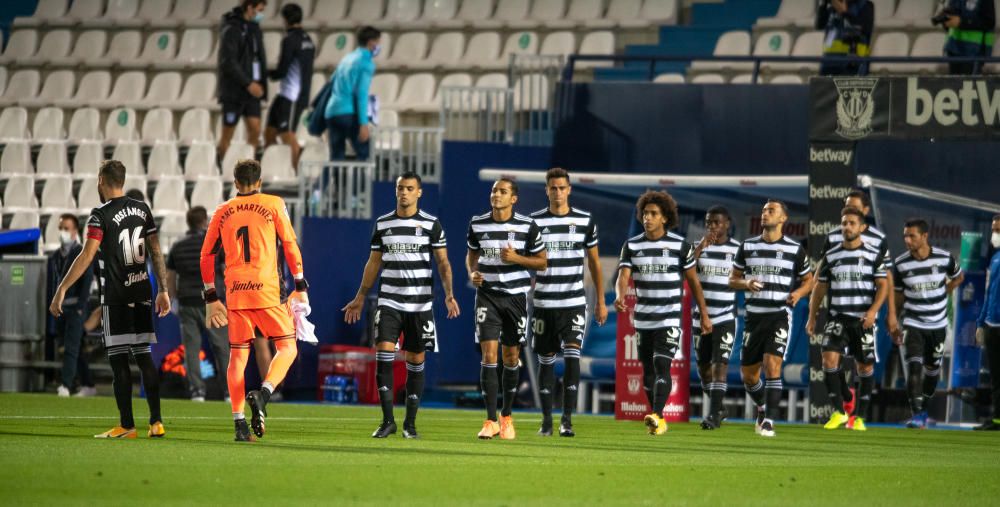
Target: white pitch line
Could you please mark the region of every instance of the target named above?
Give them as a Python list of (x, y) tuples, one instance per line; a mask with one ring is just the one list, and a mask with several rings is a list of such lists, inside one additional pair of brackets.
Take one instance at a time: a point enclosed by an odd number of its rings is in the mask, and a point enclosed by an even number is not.
[[(111, 415), (105, 416), (47, 416), (41, 415), (37, 416), (25, 415), (0, 415), (0, 420), (55, 420), (59, 419), (80, 420), (85, 420), (108, 419), (115, 417)], [(267, 417), (266, 420), (271, 421), (279, 420), (280, 421), (372, 421), (378, 418), (365, 417), (367, 418), (341, 417)], [(165, 420), (212, 420), (229, 419), (228, 417), (222, 416), (217, 417), (203, 416), (168, 416)], [(421, 421), (455, 421), (451, 418), (423, 418), (422, 416)], [(529, 418), (530, 421), (534, 420)]]

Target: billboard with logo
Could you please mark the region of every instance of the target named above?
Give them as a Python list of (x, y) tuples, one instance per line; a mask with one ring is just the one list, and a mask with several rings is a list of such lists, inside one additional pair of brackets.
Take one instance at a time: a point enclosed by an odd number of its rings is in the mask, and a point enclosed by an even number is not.
[[(639, 342), (638, 334), (633, 325), (634, 308), (636, 301), (634, 286), (630, 280), (628, 294), (626, 298), (627, 311), (619, 314), (617, 320), (616, 374), (615, 393), (615, 418), (623, 420), (640, 420), (651, 411), (643, 386), (643, 371), (638, 352)], [(681, 347), (671, 365), (672, 388), (663, 411), (663, 417), (669, 422), (688, 422), (690, 415), (690, 359), (687, 354), (691, 349), (691, 308), (690, 293), (685, 283), (683, 294), (682, 327)]]
[(814, 141), (853, 141), (870, 138), (921, 139), (992, 139), (1000, 137), (1000, 77), (856, 77), (812, 78), (809, 83), (812, 106), (810, 118), (810, 139)]
[(809, 147), (809, 208), (807, 248), (811, 259), (818, 259), (826, 236), (832, 230), (840, 226), (840, 215), (846, 196), (856, 186), (856, 173), (854, 163), (854, 143), (845, 142), (841, 143), (811, 143)]

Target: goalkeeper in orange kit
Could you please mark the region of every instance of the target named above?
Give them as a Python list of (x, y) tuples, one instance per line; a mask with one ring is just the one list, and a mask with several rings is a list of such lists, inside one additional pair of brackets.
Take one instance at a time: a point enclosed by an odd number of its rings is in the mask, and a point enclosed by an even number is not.
[[(297, 355), (296, 336), (291, 306), (293, 301), (308, 304), (307, 285), (303, 275), (302, 259), (284, 202), (280, 197), (260, 193), (261, 169), (257, 161), (248, 159), (238, 161), (233, 172), (238, 195), (216, 207), (201, 250), (201, 273), (205, 285), (206, 317), (208, 327), (228, 326), (231, 349), (228, 373), (228, 385), (235, 425), (235, 441), (253, 441), (244, 414), (245, 368), (248, 361), (255, 328), (274, 343), (277, 351), (271, 362), (260, 390), (248, 393), (245, 398), (251, 409), (251, 427), (257, 438), (265, 434), (266, 405), (276, 386), (280, 384)], [(295, 289), (286, 304), (280, 304), (280, 279), (277, 267), (278, 238), (282, 242), (285, 258), (295, 281)], [(227, 309), (219, 299), (215, 286), (215, 256), (220, 247), (224, 250)]]

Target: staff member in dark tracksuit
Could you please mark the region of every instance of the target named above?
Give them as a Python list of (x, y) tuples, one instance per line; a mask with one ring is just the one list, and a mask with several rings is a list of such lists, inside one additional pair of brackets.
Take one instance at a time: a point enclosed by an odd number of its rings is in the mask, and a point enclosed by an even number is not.
[[(76, 377), (79, 373), (81, 386), (76, 396), (94, 396), (96, 392), (90, 373), (88, 363), (81, 352), (82, 341), (85, 333), (83, 325), (85, 318), (93, 277), (93, 271), (88, 267), (78, 281), (70, 287), (63, 302), (64, 314), (55, 318), (54, 335), (62, 336), (64, 351), (61, 373), (61, 383), (56, 390), (60, 397), (69, 397)], [(64, 214), (59, 217), (60, 248), (49, 256), (47, 272), (48, 284), (48, 296), (50, 301), (59, 284), (82, 249), (79, 239), (79, 221), (74, 214)]]
[(259, 142), (260, 133), (261, 101), (266, 99), (266, 84), (265, 79), (266, 65), (262, 34), (259, 24), (262, 19), (267, 0), (241, 0), (240, 5), (223, 16), (219, 37), (218, 66), (218, 97), (222, 110), (222, 129), (217, 149), (221, 159), (228, 148), (237, 123), (242, 116), (245, 120), (247, 142), (256, 149)]
[(282, 42), (277, 68), (268, 72), (268, 77), (273, 80), (280, 80), (280, 90), (271, 105), (268, 115), (265, 132), (266, 146), (275, 144), (279, 135), (284, 145), (290, 146), (293, 166), (297, 167), (300, 150), (295, 133), (300, 116), (309, 103), (311, 79), (315, 52), (315, 44), (301, 26), (303, 12), (299, 4), (289, 3), (282, 7), (281, 14), (285, 21), (287, 33)]

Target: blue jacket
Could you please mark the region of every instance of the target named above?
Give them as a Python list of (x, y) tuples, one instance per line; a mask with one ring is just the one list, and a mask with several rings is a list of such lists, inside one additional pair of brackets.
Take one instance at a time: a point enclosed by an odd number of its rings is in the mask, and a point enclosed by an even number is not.
[(948, 38), (944, 48), (946, 55), (957, 56), (967, 56), (990, 55), (994, 44), (995, 12), (995, 6), (993, 0), (949, 0), (947, 6), (950, 11), (958, 14), (961, 19), (959, 27), (948, 30)]
[(981, 327), (988, 323), (994, 326), (1000, 326), (1000, 250), (993, 255), (990, 263), (988, 273), (988, 280), (985, 297), (982, 310), (977, 320), (977, 326)]
[(359, 125), (366, 125), (368, 121), (368, 100), (370, 84), (375, 71), (375, 65), (372, 59), (371, 51), (363, 47), (359, 47), (341, 59), (331, 78), (331, 93), (326, 105), (325, 118), (331, 118), (338, 115), (357, 114)]

